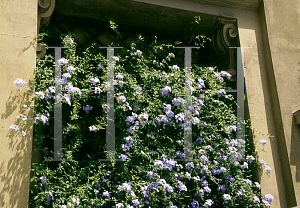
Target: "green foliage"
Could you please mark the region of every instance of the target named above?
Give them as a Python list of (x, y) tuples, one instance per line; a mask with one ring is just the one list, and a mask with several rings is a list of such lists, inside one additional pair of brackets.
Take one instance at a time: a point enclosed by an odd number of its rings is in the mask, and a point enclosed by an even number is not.
[[(243, 161), (238, 161), (235, 142), (236, 133), (228, 128), (236, 125), (235, 109), (236, 104), (232, 96), (222, 93), (226, 86), (216, 68), (192, 65), (192, 85), (195, 90), (192, 94), (194, 110), (192, 114), (195, 120), (192, 129), (193, 168), (187, 168), (187, 161), (178, 161), (172, 170), (157, 167), (154, 163), (165, 158), (179, 159), (184, 150), (184, 132), (181, 121), (176, 120), (177, 116), (184, 112), (184, 103), (174, 106), (174, 98), (185, 98), (185, 77), (183, 57), (178, 56), (175, 46), (189, 45), (203, 46), (204, 42), (209, 40), (202, 35), (182, 37), (182, 42), (177, 41), (173, 44), (151, 45), (151, 51), (141, 35), (137, 35), (137, 40), (128, 48), (115, 49), (119, 61), (115, 61), (115, 96), (114, 100), (116, 159), (123, 154), (128, 156), (127, 161), (97, 161), (107, 157), (106, 144), (106, 105), (107, 59), (105, 49), (100, 49), (92, 45), (81, 54), (77, 50), (73, 35), (67, 34), (63, 39), (63, 45), (67, 47), (64, 51), (63, 57), (69, 62), (62, 66), (62, 74), (66, 73), (68, 67), (72, 66), (75, 70), (71, 71), (65, 87), (69, 84), (82, 90), (80, 96), (78, 92), (63, 92), (61, 96), (70, 95), (70, 102), (62, 98), (63, 158), (71, 161), (54, 162), (44, 161), (32, 165), (34, 189), (30, 193), (30, 207), (62, 207), (62, 205), (80, 207), (116, 207), (118, 203), (133, 206), (133, 199), (138, 199), (141, 207), (168, 207), (173, 205), (179, 207), (197, 207), (192, 205), (196, 200), (202, 208), (210, 198), (215, 203), (210, 207), (262, 207), (262, 193), (254, 184), (249, 185), (247, 180), (255, 181), (254, 173), (259, 166), (254, 149), (254, 144), (248, 135), (246, 139), (246, 156), (254, 155), (255, 161), (248, 160), (248, 168), (243, 168)], [(42, 115), (47, 116), (49, 125), (37, 121), (34, 130), (35, 148), (42, 151), (45, 159), (52, 159), (54, 154), (54, 142), (52, 126), (54, 119), (54, 94), (49, 91), (54, 85), (54, 57), (50, 52), (43, 59), (37, 59), (37, 67), (35, 73), (35, 92), (44, 92), (44, 96), (35, 96), (35, 116)], [(148, 193), (148, 197), (144, 198), (144, 193), (141, 188), (157, 181), (162, 179), (173, 188), (173, 192), (166, 190), (167, 186), (159, 185)], [(116, 24), (111, 21), (111, 27), (118, 37), (112, 46), (121, 46), (125, 45)], [(168, 117), (168, 122), (156, 120), (167, 113), (165, 109), (170, 104), (174, 117)], [(123, 184), (130, 182), (134, 194), (117, 189)], [(133, 140), (133, 146), (126, 152), (122, 146), (130, 135)], [(96, 77), (100, 80), (97, 86), (101, 93), (96, 92), (91, 79)], [(203, 91), (198, 82), (201, 78), (204, 82), (206, 88), (212, 91)], [(162, 97), (162, 90), (167, 86), (172, 88), (170, 92)], [(139, 117), (131, 124), (128, 119), (135, 113)], [(87, 114), (82, 107), (88, 105), (94, 107)], [(180, 192), (178, 187), (182, 182), (188, 190)], [(154, 179), (147, 176), (150, 170), (158, 176)], [(226, 168), (226, 172), (214, 173), (220, 167)], [(260, 203), (253, 203), (253, 196), (260, 198)], [(224, 194), (230, 194), (231, 200), (224, 200)], [(219, 185), (225, 185), (226, 189), (222, 191), (218, 190)], [(109, 199), (101, 194), (106, 191), (110, 193)], [(95, 126), (99, 131), (90, 131), (90, 126)], [(212, 191), (204, 190), (206, 182)], [(136, 54), (139, 50), (144, 52), (140, 55)], [(146, 204), (146, 200), (151, 201), (151, 205)], [(154, 35), (153, 43), (158, 39)], [(121, 96), (125, 97), (126, 101), (122, 101)], [(116, 78), (121, 74), (123, 78)], [(147, 113), (148, 118), (143, 117)], [(76, 203), (77, 198), (80, 203)]]

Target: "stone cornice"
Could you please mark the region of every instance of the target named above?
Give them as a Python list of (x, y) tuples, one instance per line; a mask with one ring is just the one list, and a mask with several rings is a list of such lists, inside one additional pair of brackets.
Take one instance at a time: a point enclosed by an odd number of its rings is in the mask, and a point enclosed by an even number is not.
[(221, 6), (235, 8), (243, 9), (252, 10), (258, 11), (263, 1), (264, 0), (187, 0), (189, 1), (193, 1), (212, 5)]

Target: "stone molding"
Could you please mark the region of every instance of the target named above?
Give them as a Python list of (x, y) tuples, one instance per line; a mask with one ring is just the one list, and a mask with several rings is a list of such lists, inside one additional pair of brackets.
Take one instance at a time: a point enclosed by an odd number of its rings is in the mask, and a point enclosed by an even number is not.
[[(299, 126), (300, 124), (300, 109), (296, 111), (293, 113), (294, 118), (295, 116), (296, 122)], [(298, 207), (300, 208), (300, 206)]]
[(230, 8), (244, 9), (258, 11), (263, 2), (263, 0), (242, 0), (244, 1), (238, 0), (190, 0), (188, 1), (193, 1), (201, 3), (213, 5), (217, 6), (232, 7)]
[[(223, 17), (218, 17), (217, 23), (214, 26), (211, 31), (209, 35), (212, 40), (213, 48), (216, 53), (219, 57), (226, 57), (225, 62), (226, 67), (228, 67), (228, 71), (231, 75), (235, 75), (236, 73), (236, 49), (232, 48), (230, 49), (229, 47), (239, 46), (239, 40), (238, 31), (237, 20), (233, 18)], [(230, 81), (235, 81), (235, 78), (231, 78)]]

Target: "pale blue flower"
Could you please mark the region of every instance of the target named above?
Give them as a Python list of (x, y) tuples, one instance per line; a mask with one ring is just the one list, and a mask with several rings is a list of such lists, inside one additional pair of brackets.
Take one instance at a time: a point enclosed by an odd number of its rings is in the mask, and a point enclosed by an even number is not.
[(198, 80), (198, 86), (201, 88), (205, 87), (205, 85), (204, 81), (200, 78)]
[(175, 58), (175, 55), (173, 53), (169, 53), (168, 56), (171, 58)]
[(96, 83), (100, 83), (100, 81), (96, 76), (95, 78), (91, 78), (90, 80), (95, 87), (96, 85)]
[(265, 166), (265, 170), (267, 171), (266, 174), (268, 175), (271, 171), (272, 170), (269, 166)]
[(165, 86), (162, 90), (161, 88), (162, 94), (162, 96), (170, 94), (168, 93), (171, 92), (171, 87), (167, 86)]
[(187, 167), (185, 168), (190, 169), (190, 167), (194, 168), (194, 163), (192, 162), (190, 162), (184, 165)]
[(60, 65), (64, 65), (68, 63), (70, 61), (66, 60), (68, 59), (62, 58), (58, 60), (58, 64)]
[(101, 67), (102, 70), (104, 70), (104, 67), (102, 65), (98, 64), (97, 69), (98, 71)]
[(224, 184), (222, 185), (218, 185), (218, 186), (217, 190), (220, 191), (225, 191), (226, 190), (226, 186)]
[(71, 98), (69, 94), (64, 94), (63, 98), (64, 98), (67, 103), (71, 106), (71, 100), (70, 102)]
[(14, 124), (13, 124), (8, 128), (10, 129), (14, 129), (15, 131), (19, 131), (19, 126), (18, 126)]
[(81, 97), (81, 90), (79, 88), (75, 87), (74, 88), (70, 82), (67, 87), (69, 93), (78, 93)]
[(228, 129), (231, 133), (232, 130), (236, 131), (237, 129), (237, 127), (235, 126), (228, 126)]
[(258, 144), (262, 144), (263, 146), (268, 143), (267, 142), (267, 141), (263, 139), (261, 139), (258, 143)]
[(250, 161), (250, 163), (256, 159), (251, 155), (249, 157), (249, 154), (246, 158), (249, 163)]
[(195, 125), (201, 122), (200, 121), (197, 117), (196, 117), (192, 117), (192, 123)]
[(40, 95), (40, 98), (43, 99), (45, 98), (45, 96), (43, 92), (35, 92), (35, 93), (34, 97), (38, 95)]
[(80, 203), (78, 198), (77, 198), (72, 198), (73, 203), (76, 203), (78, 206)]
[(157, 175), (158, 174), (151, 172), (153, 171), (148, 171), (146, 176), (154, 179)]
[(97, 131), (98, 129), (93, 125), (94, 126), (90, 126), (89, 129), (91, 131)]
[(263, 195), (262, 199), (264, 199), (271, 203), (274, 198), (271, 194), (265, 194), (267, 195)]
[(254, 196), (253, 201), (255, 203), (260, 203), (260, 199), (256, 196)]
[(74, 42), (72, 38), (69, 38), (69, 42), (72, 46)]
[[(203, 138), (201, 137), (197, 137), (197, 138), (196, 142), (200, 144), (203, 142)], [(199, 152), (201, 155), (200, 151), (205, 151), (203, 150), (199, 150)]]
[(110, 193), (107, 191), (105, 189), (102, 195), (103, 197), (110, 198)]
[(125, 96), (120, 96), (118, 102), (119, 103), (120, 99), (123, 103), (127, 101), (126, 100)]
[[(154, 165), (155, 166), (159, 165), (161, 169), (162, 168), (163, 168), (164, 165), (162, 161), (160, 160), (155, 160)], [(157, 170), (157, 167), (156, 168)]]
[(128, 126), (130, 124), (127, 122), (131, 122), (133, 124), (135, 120), (135, 118), (138, 116), (134, 113), (131, 114), (134, 116), (127, 116), (126, 121)]
[(175, 65), (174, 66), (173, 64), (172, 69), (176, 70), (180, 70), (179, 66)]
[(259, 160), (262, 166), (265, 166), (265, 162), (263, 160)]
[(127, 155), (123, 154), (122, 154), (118, 157), (121, 158), (122, 161), (126, 161), (128, 157)]
[(265, 200), (262, 200), (262, 202), (266, 205), (264, 206), (270, 207), (270, 203)]
[(71, 77), (72, 76), (68, 73), (64, 73), (62, 76), (63, 79), (66, 79)]
[(67, 71), (70, 75), (71, 71), (74, 71), (76, 69), (72, 66), (68, 66)]
[(133, 201), (132, 199), (132, 203), (136, 206), (139, 204), (140, 204), (138, 199), (134, 199)]
[(210, 206), (214, 205), (213, 204), (213, 201), (211, 199), (207, 199), (204, 204), (205, 207)]
[(208, 151), (212, 151), (212, 147), (209, 145), (205, 146), (204, 147), (204, 148), (210, 150)]
[(213, 169), (212, 171), (213, 175), (217, 175), (220, 174), (220, 170), (218, 169)]
[(181, 98), (175, 98), (172, 100), (172, 104), (175, 106), (180, 106), (180, 105), (184, 100)]
[(244, 180), (246, 183), (247, 184), (251, 186), (252, 185), (252, 181), (249, 179), (244, 179)]
[(87, 113), (89, 113), (89, 111), (90, 111), (94, 108), (92, 106), (86, 105), (87, 106), (83, 106), (83, 110)]
[(223, 197), (224, 200), (231, 200), (231, 196), (228, 194), (224, 194)]
[(217, 93), (218, 97), (221, 97), (221, 94), (226, 94), (226, 93), (225, 89), (220, 89)]
[(123, 208), (124, 207), (123, 203), (118, 203), (117, 205), (116, 203), (116, 208)]
[(236, 194), (240, 196), (241, 196), (245, 194), (245, 189), (242, 187), (238, 193)]
[(206, 192), (211, 193), (211, 189), (207, 186), (205, 186), (204, 189)]
[(223, 77), (220, 76), (216, 79), (219, 80), (220, 82), (224, 82), (224, 81)]
[(174, 117), (174, 112), (170, 111), (166, 111), (167, 117), (169, 118)]
[(225, 71), (222, 71), (220, 72), (221, 76), (227, 76), (228, 81), (232, 76), (231, 74)]
[(115, 61), (119, 61), (119, 58), (117, 56), (113, 56), (113, 58)]
[(257, 185), (255, 186), (259, 188), (260, 191), (261, 187), (259, 183), (258, 182), (254, 182), (255, 185)]
[(26, 83), (25, 80), (23, 80), (19, 78), (18, 79), (14, 81), (14, 83), (19, 90), (21, 86), (22, 87), (24, 86), (22, 85)]
[(124, 183), (116, 189), (120, 190), (119, 191), (127, 190), (127, 194), (128, 193), (131, 191), (132, 187), (130, 183)]
[(178, 187), (180, 191), (187, 191), (187, 187), (180, 181), (177, 182), (180, 183), (176, 186)]
[(120, 88), (122, 89), (124, 82), (122, 81), (117, 82), (120, 84)]
[(142, 54), (142, 51), (138, 50), (135, 52), (134, 51), (134, 55), (137, 55), (138, 56)]
[(48, 181), (47, 183), (46, 178), (45, 176), (42, 176), (39, 178), (44, 186), (46, 183), (48, 186)]
[(100, 192), (96, 189), (94, 189), (95, 196), (96, 195)]
[(95, 88), (95, 93), (99, 93), (99, 95), (102, 91), (100, 88), (96, 87)]
[(249, 163), (245, 162), (244, 161), (243, 168), (248, 169), (248, 164)]
[(35, 118), (35, 122), (33, 122), (37, 124), (37, 120), (40, 120), (44, 123), (42, 124), (48, 123), (46, 122), (50, 119), (48, 118), (44, 115), (37, 114), (37, 116)]
[(184, 113), (180, 113), (175, 116), (176, 121), (177, 123), (179, 119), (180, 122), (184, 121), (185, 116)]
[(119, 72), (116, 76), (116, 78), (121, 79), (123, 79), (123, 75), (120, 73)]

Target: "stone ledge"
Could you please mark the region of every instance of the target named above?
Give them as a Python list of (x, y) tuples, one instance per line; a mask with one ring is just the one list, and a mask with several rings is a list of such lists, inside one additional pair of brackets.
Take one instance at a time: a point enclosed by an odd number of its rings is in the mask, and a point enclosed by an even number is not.
[[(294, 112), (293, 113), (294, 118), (295, 116), (296, 122), (299, 126), (300, 125), (300, 109), (298, 110)], [(294, 207), (296, 208), (300, 208), (300, 206), (296, 206), (298, 207)]]
[(189, 1), (193, 1), (201, 3), (210, 4), (212, 5), (221, 6), (235, 8), (243, 9), (252, 10), (258, 11), (263, 1), (261, 0), (243, 0), (245, 1), (237, 0), (186, 0)]

